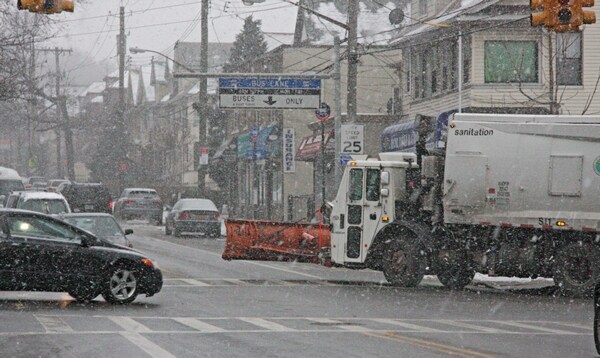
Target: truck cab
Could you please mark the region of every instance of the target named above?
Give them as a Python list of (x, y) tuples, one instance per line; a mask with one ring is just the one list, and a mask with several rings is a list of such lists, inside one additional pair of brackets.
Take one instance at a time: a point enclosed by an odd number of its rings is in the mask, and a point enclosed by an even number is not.
[(407, 173), (412, 169), (417, 170), (416, 155), (412, 153), (393, 152), (395, 153), (380, 153), (379, 160), (370, 159), (350, 162), (344, 171), (336, 198), (333, 203), (330, 219), (331, 229), (331, 258), (333, 263), (347, 266), (364, 267), (371, 247), (378, 232), (395, 220), (397, 215), (396, 208), (397, 202), (408, 201), (407, 180)]

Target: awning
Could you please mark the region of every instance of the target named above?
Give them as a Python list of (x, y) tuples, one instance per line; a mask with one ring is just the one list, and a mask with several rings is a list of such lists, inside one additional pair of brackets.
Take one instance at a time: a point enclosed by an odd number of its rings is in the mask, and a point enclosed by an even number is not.
[(325, 153), (330, 154), (335, 152), (334, 129), (324, 131), (324, 138), (321, 137), (321, 133), (309, 136), (303, 138), (299, 147), (296, 153), (296, 160), (303, 161), (314, 161), (320, 155), (321, 151), (321, 143), (324, 142), (325, 144)]
[[(382, 131), (381, 138), (381, 144), (382, 152), (400, 151), (405, 152), (416, 152), (416, 143), (418, 139), (418, 132), (416, 120), (409, 121), (397, 124), (387, 127)], [(447, 134), (449, 117), (453, 114), (458, 112), (457, 108), (452, 110), (441, 112), (437, 115), (431, 129), (430, 133), (427, 137), (426, 146), (427, 150), (437, 149), (441, 149), (445, 147), (445, 139)]]

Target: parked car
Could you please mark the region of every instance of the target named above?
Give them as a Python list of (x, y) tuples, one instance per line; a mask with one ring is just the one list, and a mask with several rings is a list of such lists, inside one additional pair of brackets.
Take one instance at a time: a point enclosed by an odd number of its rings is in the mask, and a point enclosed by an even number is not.
[(99, 238), (106, 240), (112, 243), (128, 247), (134, 247), (126, 236), (133, 233), (132, 229), (123, 230), (119, 224), (111, 214), (101, 213), (72, 213), (59, 216), (62, 220), (87, 231)]
[(131, 303), (140, 293), (151, 297), (162, 289), (162, 273), (145, 255), (132, 249), (116, 245), (96, 237), (87, 231), (50, 216), (34, 212), (10, 209), (0, 209), (0, 266), (3, 270), (0, 276), (0, 290), (67, 292), (78, 301), (89, 301), (101, 294), (107, 302), (119, 304)]
[(220, 237), (221, 229), (220, 217), (219, 212), (216, 206), (211, 200), (205, 199), (197, 199), (189, 198), (178, 200), (166, 217), (165, 226), (165, 232), (167, 236), (173, 233), (176, 237), (180, 236), (182, 232), (203, 233), (210, 237)]
[(29, 189), (33, 188), (33, 184), (36, 183), (46, 183), (45, 187), (46, 185), (47, 187), (47, 180), (45, 177), (39, 176), (31, 176), (33, 177), (23, 178), (23, 183), (25, 187), (25, 189)]
[(119, 220), (125, 220), (133, 218), (144, 218), (154, 222), (158, 225), (162, 225), (163, 205), (161, 198), (154, 189), (144, 188), (126, 188), (118, 199), (114, 204), (114, 215)]
[(51, 179), (49, 183), (47, 189), (50, 192), (55, 192), (59, 191), (57, 190), (60, 185), (64, 183), (68, 183), (71, 181), (64, 179)]
[(22, 179), (19, 175), (17, 171), (13, 169), (4, 167), (0, 167), (0, 205), (4, 206), (8, 197), (11, 192), (16, 191), (20, 191), (24, 190), (24, 185)]
[(61, 194), (41, 191), (17, 191), (10, 194), (7, 200), (6, 207), (34, 211), (46, 214), (56, 215), (71, 212), (70, 206), (66, 200)]
[(60, 192), (67, 200), (73, 212), (97, 212), (112, 213), (112, 209), (110, 203), (112, 199), (112, 196), (108, 188), (104, 185), (100, 183), (66, 183), (60, 187)]

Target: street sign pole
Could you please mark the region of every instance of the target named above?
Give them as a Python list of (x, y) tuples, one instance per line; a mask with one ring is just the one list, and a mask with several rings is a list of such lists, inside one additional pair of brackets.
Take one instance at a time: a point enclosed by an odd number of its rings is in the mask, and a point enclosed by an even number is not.
[(325, 121), (330, 117), (331, 113), (329, 105), (328, 106), (324, 101), (320, 106), (315, 112), (317, 118), (321, 124), (321, 172), (322, 178), (321, 182), (322, 188), (322, 198), (321, 211), (325, 207), (326, 199), (326, 191), (325, 186), (326, 182), (325, 177), (326, 173), (325, 164)]

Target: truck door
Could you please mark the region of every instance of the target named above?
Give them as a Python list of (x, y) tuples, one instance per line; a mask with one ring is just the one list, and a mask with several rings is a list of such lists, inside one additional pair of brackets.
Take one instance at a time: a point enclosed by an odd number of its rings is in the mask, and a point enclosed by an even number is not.
[(350, 168), (348, 201), (346, 208), (346, 221), (347, 227), (346, 234), (345, 257), (345, 262), (364, 262), (370, 244), (375, 236), (380, 218), (382, 207), (380, 203), (380, 193), (381, 171), (377, 168)]

